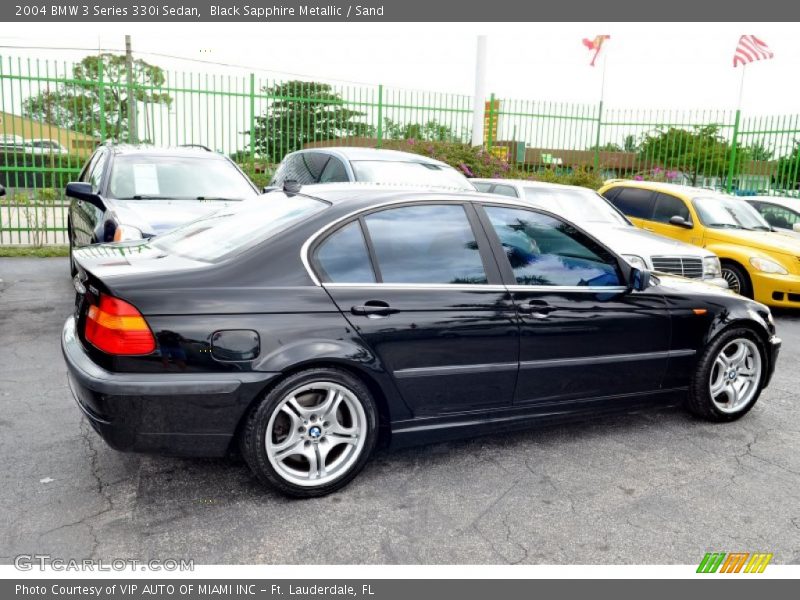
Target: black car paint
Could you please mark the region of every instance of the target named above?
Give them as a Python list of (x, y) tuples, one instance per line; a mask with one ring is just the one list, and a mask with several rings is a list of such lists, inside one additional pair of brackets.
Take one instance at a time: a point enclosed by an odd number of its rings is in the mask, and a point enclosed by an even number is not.
[[(420, 443), (628, 409), (642, 404), (680, 402), (700, 354), (709, 341), (725, 328), (737, 324), (749, 327), (762, 339), (768, 352), (766, 381), (772, 373), (779, 345), (765, 306), (694, 282), (659, 276), (647, 290), (575, 291), (519, 289), (502, 269), (490, 271), (487, 286), (350, 286), (318, 285), (306, 269), (300, 251), (304, 242), (324, 228), (334, 228), (357, 212), (407, 201), (415, 194), (359, 191), (290, 229), (228, 261), (206, 265), (173, 256), (162, 256), (146, 242), (87, 248), (74, 253), (87, 294), (77, 294), (76, 313), (66, 324), (62, 343), (76, 397), (95, 428), (117, 449), (188, 455), (219, 456), (228, 450), (246, 413), (280, 377), (312, 365), (338, 366), (362, 377), (379, 401), (384, 437), (396, 445)], [(86, 298), (104, 291), (134, 304), (144, 315), (157, 339), (180, 340), (183, 359), (158, 350), (147, 356), (110, 357), (82, 340)], [(211, 344), (219, 331), (248, 330), (258, 334), (260, 351), (254, 360), (231, 361), (215, 358)], [(386, 301), (399, 311), (378, 320), (353, 314), (350, 308), (372, 300)], [(423, 197), (437, 202), (496, 203), (496, 197), (430, 192)], [(533, 301), (549, 303), (552, 312), (539, 319), (520, 307)], [(502, 259), (502, 249), (494, 246), (492, 255)]]
[[(68, 233), (71, 245), (75, 248), (93, 244), (113, 241), (117, 228), (121, 225), (129, 225), (139, 228), (145, 237), (163, 233), (187, 221), (212, 211), (219, 202), (211, 200), (143, 200), (127, 201), (112, 197), (108, 190), (109, 180), (115, 158), (120, 154), (128, 152), (147, 153), (157, 156), (175, 153), (186, 155), (190, 153), (206, 160), (224, 160), (230, 163), (250, 185), (255, 196), (259, 191), (235, 163), (226, 157), (209, 152), (207, 157), (196, 151), (191, 151), (186, 148), (155, 148), (106, 144), (97, 149), (83, 167), (79, 176), (79, 182), (87, 182), (95, 160), (104, 159), (99, 185), (93, 191), (94, 199), (71, 198), (68, 214)], [(147, 214), (147, 219), (142, 218), (141, 213)]]

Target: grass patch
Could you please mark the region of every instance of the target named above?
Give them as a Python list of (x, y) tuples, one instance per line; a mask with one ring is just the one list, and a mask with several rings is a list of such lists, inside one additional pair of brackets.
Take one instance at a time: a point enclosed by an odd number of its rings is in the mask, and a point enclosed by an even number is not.
[(12, 245), (14, 246), (0, 246), (0, 257), (65, 257), (69, 256), (69, 247), (65, 245), (63, 246), (44, 246), (40, 247), (32, 246)]

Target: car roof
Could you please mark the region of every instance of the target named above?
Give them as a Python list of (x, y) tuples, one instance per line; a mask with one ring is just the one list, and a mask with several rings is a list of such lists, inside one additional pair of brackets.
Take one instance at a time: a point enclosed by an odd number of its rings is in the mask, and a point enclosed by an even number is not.
[(699, 195), (707, 195), (711, 194), (721, 196), (726, 196), (715, 190), (678, 184), (662, 182), (627, 180), (616, 180), (603, 186), (605, 187), (633, 187), (657, 191), (664, 191), (684, 195), (688, 197), (695, 197)]
[(119, 144), (115, 143), (106, 145), (114, 155), (138, 155), (161, 156), (184, 156), (217, 159), (222, 159), (226, 158), (222, 155), (202, 146), (195, 146), (191, 145), (183, 146), (171, 146), (167, 147), (148, 144)]
[(669, 192), (676, 195), (680, 195), (692, 199), (701, 197), (708, 198), (725, 199), (744, 200), (743, 197), (728, 194), (712, 189), (677, 184), (647, 181), (625, 180), (620, 180), (603, 186), (604, 188), (619, 187), (632, 187), (656, 191)]
[(332, 154), (349, 161), (356, 160), (385, 161), (402, 162), (414, 162), (428, 164), (434, 164), (440, 166), (450, 166), (444, 162), (419, 154), (395, 150), (369, 148), (363, 147), (355, 147), (335, 146), (333, 147), (307, 148), (294, 152), (293, 154), (316, 152)]
[(335, 205), (342, 205), (351, 204), (355, 205), (382, 204), (393, 202), (426, 202), (432, 200), (451, 200), (466, 201), (483, 200), (494, 202), (509, 200), (522, 207), (531, 208), (530, 204), (511, 198), (507, 198), (494, 194), (466, 191), (459, 188), (432, 188), (428, 186), (418, 186), (406, 184), (386, 184), (366, 182), (362, 183), (353, 182), (314, 184), (307, 186), (302, 186), (296, 194), (323, 201)]
[(771, 203), (795, 210), (800, 212), (800, 198), (787, 197), (783, 196), (772, 196), (758, 195), (756, 196), (750, 196), (742, 197), (742, 199), (748, 201), (752, 200)]
[(543, 189), (578, 189), (590, 192), (595, 192), (590, 188), (579, 186), (531, 180), (519, 179), (485, 178), (471, 178), (470, 182), (480, 182), (498, 184), (506, 184)]

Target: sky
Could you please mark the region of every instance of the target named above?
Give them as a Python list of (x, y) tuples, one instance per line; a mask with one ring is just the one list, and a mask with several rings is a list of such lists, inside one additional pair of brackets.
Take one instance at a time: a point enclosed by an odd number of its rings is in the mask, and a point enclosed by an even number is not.
[[(606, 65), (605, 106), (618, 108), (735, 109), (738, 103), (742, 69), (732, 67), (733, 53), (740, 34), (756, 34), (775, 52), (775, 59), (747, 66), (741, 108), (748, 114), (800, 113), (800, 41), (796, 24), (735, 23), (705, 24), (663, 23), (506, 23), (496, 24), (440, 23), (369, 24), (365, 23), (139, 24), (92, 24), (64, 26), (60, 24), (21, 24), (0, 34), (0, 46), (38, 46), (124, 49), (124, 34), (132, 34), (134, 54), (163, 68), (217, 74), (243, 74), (253, 71), (263, 76), (302, 75), (308, 78), (370, 83), (420, 90), (473, 94), (476, 35), (488, 35), (488, 89), (499, 97), (530, 100), (596, 103), (601, 96), (602, 59), (595, 68), (589, 67), (590, 53), (581, 43), (581, 38), (609, 33), (611, 39), (604, 48)], [(88, 51), (38, 50), (0, 48), (1, 56), (80, 60)], [(241, 69), (168, 58), (154, 54), (241, 65)]]

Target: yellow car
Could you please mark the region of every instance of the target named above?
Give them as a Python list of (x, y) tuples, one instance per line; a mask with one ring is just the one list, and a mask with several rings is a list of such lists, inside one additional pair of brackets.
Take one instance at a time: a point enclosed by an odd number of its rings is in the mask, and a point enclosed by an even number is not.
[(800, 240), (772, 231), (769, 225), (758, 212), (742, 199), (696, 188), (663, 183), (625, 180), (609, 182), (598, 191), (640, 228), (705, 248), (716, 254), (720, 258), (723, 276), (732, 290), (771, 306), (800, 308)]

